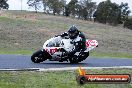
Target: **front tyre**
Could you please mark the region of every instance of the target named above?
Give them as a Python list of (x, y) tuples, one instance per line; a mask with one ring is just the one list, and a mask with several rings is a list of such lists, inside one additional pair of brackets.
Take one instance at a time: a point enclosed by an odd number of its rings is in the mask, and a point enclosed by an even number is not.
[(35, 63), (39, 63), (44, 61), (43, 51), (41, 50), (36, 51), (38, 52), (33, 53), (33, 55), (31, 57), (31, 61)]

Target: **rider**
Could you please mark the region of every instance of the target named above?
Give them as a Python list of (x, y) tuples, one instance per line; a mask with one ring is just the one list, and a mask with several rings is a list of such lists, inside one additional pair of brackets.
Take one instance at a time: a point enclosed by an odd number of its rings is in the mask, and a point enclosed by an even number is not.
[(86, 39), (83, 33), (79, 31), (75, 25), (74, 25), (72, 26), (68, 29), (68, 32), (65, 32), (60, 35), (58, 35), (52, 38), (47, 41), (46, 42), (43, 47), (52, 47), (56, 45), (57, 43), (57, 45), (62, 41), (60, 40), (64, 37), (68, 37), (73, 41), (70, 43), (74, 44), (74, 48), (70, 51), (64, 54), (70, 56), (71, 57), (77, 52), (81, 51), (80, 50), (84, 51), (86, 48), (85, 44), (86, 40)]
[(68, 37), (72, 40), (72, 44), (73, 43), (75, 47), (69, 52), (65, 53), (68, 54), (69, 56), (73, 56), (75, 53), (80, 51), (80, 50), (84, 51), (86, 48), (85, 44), (86, 40), (86, 39), (83, 33), (79, 31), (77, 27), (74, 25), (70, 27), (68, 31), (69, 32), (65, 32), (59, 36), (63, 37), (68, 36), (70, 36)]

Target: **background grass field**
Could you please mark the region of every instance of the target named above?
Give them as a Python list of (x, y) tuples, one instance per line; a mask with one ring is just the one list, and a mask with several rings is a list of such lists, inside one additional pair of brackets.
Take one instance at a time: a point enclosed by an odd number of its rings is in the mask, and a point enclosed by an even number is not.
[[(109, 57), (128, 58), (132, 58), (132, 30), (127, 29), (120, 27), (122, 26), (115, 27), (92, 22), (74, 19), (58, 16), (47, 15), (42, 13), (38, 13), (22, 11), (23, 12), (17, 11), (1, 11), (0, 14), (0, 54), (26, 54), (30, 55), (36, 50), (41, 49), (42, 46), (45, 41), (51, 37), (52, 37), (57, 34), (60, 34), (66, 31), (69, 27), (70, 26), (74, 24), (85, 34), (87, 38), (97, 40), (99, 43), (99, 47), (94, 50), (90, 52), (90, 56), (103, 57)], [(70, 71), (48, 72), (44, 72), (28, 71), (30, 72), (25, 71), (13, 72), (6, 71), (1, 71), (0, 74), (0, 88), (132, 88), (132, 83), (128, 84), (88, 84), (81, 86), (76, 83), (76, 76), (77, 72), (75, 71)], [(93, 69), (86, 70), (88, 74), (128, 74), (132, 75), (132, 69), (99, 69), (101, 70)]]
[[(132, 83), (125, 84), (121, 83), (123, 84), (89, 84), (81, 85), (77, 84), (76, 79), (76, 75), (79, 73), (76, 71), (65, 71), (43, 72), (30, 71), (28, 72), (22, 71), (18, 72), (12, 71), (14, 72), (0, 72), (0, 88), (132, 88)], [(87, 69), (87, 74), (118, 74), (128, 74), (132, 75), (132, 69), (89, 69), (88, 71)]]
[(86, 38), (93, 39), (97, 40), (99, 43), (99, 47), (92, 51), (91, 54), (91, 55), (99, 57), (107, 56), (108, 57), (117, 57), (128, 58), (132, 58), (132, 54), (131, 56), (132, 50), (132, 30), (126, 29), (120, 26), (116, 27), (101, 24), (92, 22), (90, 21), (86, 21), (68, 18), (60, 16), (47, 15), (42, 13), (38, 13), (22, 11), (1, 11), (0, 14), (1, 14), (0, 19), (0, 53), (3, 54), (31, 54), (36, 50), (41, 49), (42, 46), (45, 41), (50, 38), (58, 34), (60, 34), (66, 31), (71, 25), (75, 24), (79, 29), (81, 31), (86, 35)]

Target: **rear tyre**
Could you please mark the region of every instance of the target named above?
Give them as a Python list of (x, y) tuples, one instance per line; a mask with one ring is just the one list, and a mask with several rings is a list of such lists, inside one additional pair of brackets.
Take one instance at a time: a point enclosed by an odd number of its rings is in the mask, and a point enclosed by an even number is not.
[(43, 52), (44, 51), (40, 50), (36, 52), (31, 56), (31, 61), (35, 63), (39, 63), (44, 61), (45, 60), (44, 57)]
[(84, 60), (89, 56), (89, 52), (82, 52), (82, 54), (81, 52), (79, 56), (74, 55), (74, 56), (69, 58), (69, 60), (71, 64), (75, 64), (80, 62)]
[(73, 64), (77, 64), (79, 62), (76, 55), (74, 55), (74, 56), (69, 58), (70, 63)]
[(78, 57), (78, 61), (80, 62), (84, 60), (89, 56), (89, 52), (82, 52)]

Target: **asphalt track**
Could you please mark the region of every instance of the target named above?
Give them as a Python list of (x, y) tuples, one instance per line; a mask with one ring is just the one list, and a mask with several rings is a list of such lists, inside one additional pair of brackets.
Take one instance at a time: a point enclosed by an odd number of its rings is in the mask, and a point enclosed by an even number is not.
[(50, 69), (51, 68), (57, 68), (72, 67), (76, 67), (80, 66), (85, 67), (107, 67), (122, 66), (132, 66), (132, 59), (128, 59), (124, 58), (125, 59), (115, 58), (101, 58), (89, 57), (84, 61), (78, 64), (70, 64), (69, 62), (65, 62), (49, 61), (47, 59), (47, 61), (40, 63), (34, 63), (30, 60), (30, 56), (22, 55), (2, 55), (1, 53), (0, 58), (0, 69), (21, 69), (36, 68)]

